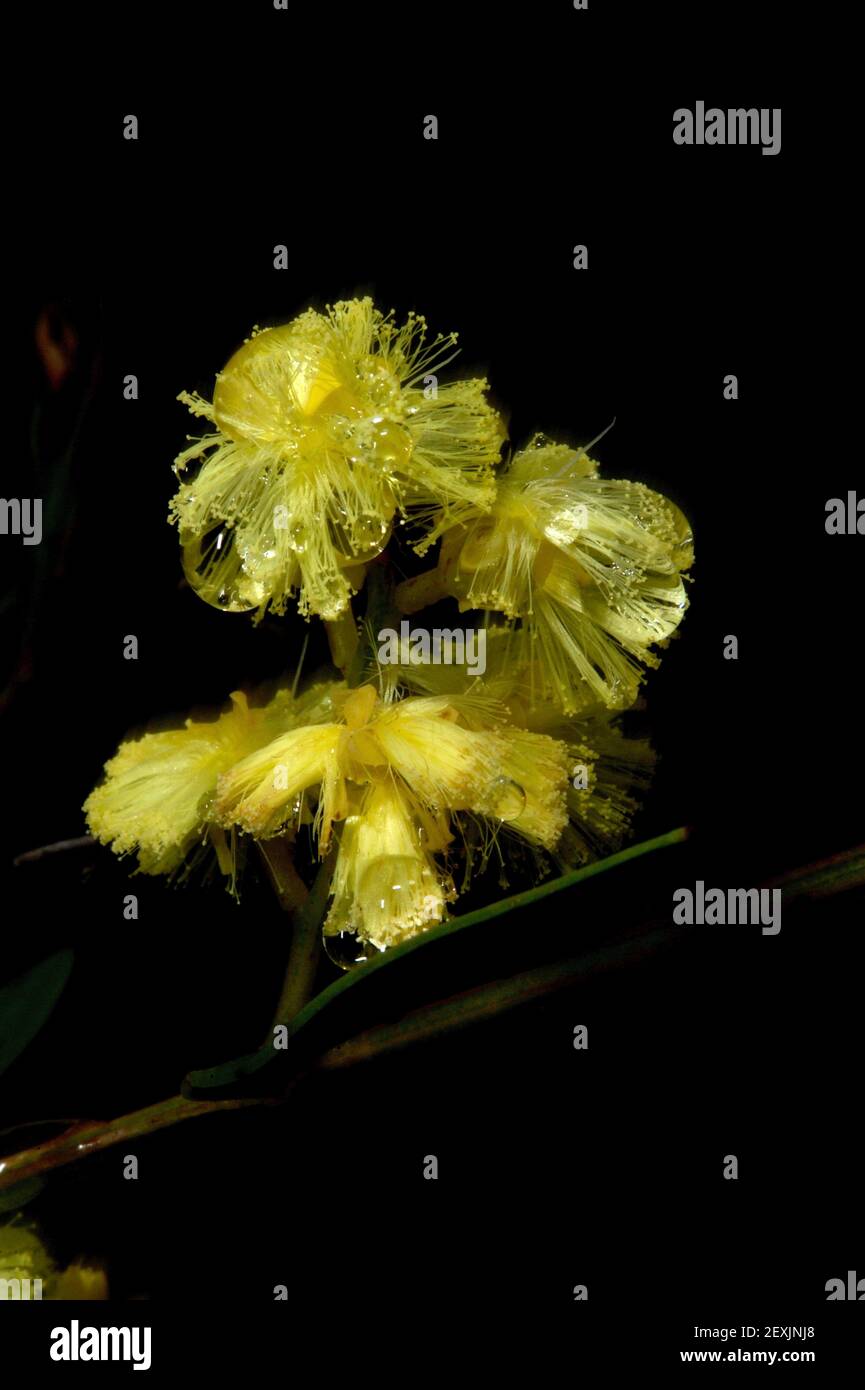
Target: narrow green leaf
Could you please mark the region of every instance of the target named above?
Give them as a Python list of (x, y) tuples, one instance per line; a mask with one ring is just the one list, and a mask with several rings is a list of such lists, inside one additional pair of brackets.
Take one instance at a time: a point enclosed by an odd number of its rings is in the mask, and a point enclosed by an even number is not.
[(39, 1032), (46, 1022), (66, 985), (72, 967), (73, 955), (71, 949), (65, 949), (48, 958), (0, 989), (0, 1075), (4, 1072)]
[(865, 845), (859, 845), (771, 880), (767, 886), (783, 886), (786, 901), (801, 897), (826, 897), (865, 885)]
[[(0, 1191), (0, 1215), (21, 1209), (39, 1195), (45, 1185), (45, 1179), (38, 1174)], [(0, 1159), (0, 1171), (5, 1166)]]
[[(458, 932), (490, 922), (510, 911), (528, 906), (655, 851), (680, 844), (688, 838), (688, 827), (680, 827), (661, 836), (633, 845), (606, 858), (470, 913), (452, 919), (397, 947), (392, 948), (348, 973), (323, 990), (286, 1025), (289, 1043), (338, 998), (359, 987), (372, 976), (419, 950), (428, 950), (437, 942)], [(223, 1098), (259, 1090), (260, 1082), (247, 1081), (269, 1066), (275, 1066), (275, 1074), (284, 1071), (288, 1049), (277, 1050), (269, 1046), (219, 1066), (188, 1073), (181, 1092), (188, 1098)]]
[(410, 1012), (396, 1022), (377, 1025), (324, 1052), (315, 1066), (319, 1071), (341, 1068), (485, 1021), (516, 1007), (531, 1003), (599, 972), (627, 965), (669, 945), (678, 929), (666, 927), (654, 929), (611, 946), (586, 952), (579, 956), (502, 979)]

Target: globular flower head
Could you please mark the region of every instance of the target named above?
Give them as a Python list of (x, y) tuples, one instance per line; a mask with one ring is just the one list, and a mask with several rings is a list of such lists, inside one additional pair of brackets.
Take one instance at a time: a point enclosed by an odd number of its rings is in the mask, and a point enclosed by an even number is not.
[(458, 597), (461, 609), (483, 609), (512, 621), (508, 662), (529, 672), (534, 701), (550, 700), (568, 714), (600, 704), (613, 709), (632, 705), (646, 667), (659, 664), (652, 647), (665, 644), (677, 628), (687, 605), (683, 575), (693, 561), (690, 527), (677, 506), (642, 484), (599, 478), (597, 464), (585, 453), (537, 436), (527, 448), (518, 452), (500, 476), (492, 511), (454, 528), (444, 539), (439, 563), (447, 588)]
[(3, 1297), (9, 1297), (6, 1287), (7, 1283), (27, 1281), (27, 1292), (18, 1296), (57, 1301), (99, 1301), (108, 1299), (108, 1286), (105, 1272), (98, 1267), (77, 1263), (64, 1269), (59, 1269), (34, 1226), (23, 1221), (17, 1213), (9, 1222), (0, 1226), (0, 1281), (3, 1285)]
[(568, 825), (556, 847), (555, 856), (563, 868), (575, 867), (617, 851), (628, 838), (634, 817), (639, 810), (654, 773), (656, 756), (648, 738), (627, 733), (622, 725), (632, 716), (598, 707), (569, 717), (517, 695), (514, 700), (515, 715), (530, 728), (561, 741), (568, 753), (569, 781), (567, 792)]
[(216, 852), (222, 872), (234, 875), (234, 857), (222, 831), (208, 824), (219, 775), (299, 719), (308, 724), (331, 711), (332, 687), (325, 684), (315, 686), (297, 701), (288, 688), (279, 689), (267, 700), (249, 697), (242, 691), (232, 693), (229, 707), (222, 712), (202, 711), (191, 714), (179, 728), (153, 730), (126, 739), (106, 766), (103, 782), (90, 794), (84, 806), (90, 832), (120, 856), (137, 851), (139, 872), (150, 874), (173, 874), (207, 835)]
[[(532, 669), (513, 660), (513, 638), (506, 626), (496, 626), (487, 633), (485, 674), (468, 684), (475, 700), (486, 698), (506, 716), (509, 727), (547, 736), (563, 751), (568, 770), (566, 800), (567, 824), (553, 846), (552, 860), (562, 869), (570, 869), (615, 851), (624, 843), (653, 776), (656, 758), (648, 738), (627, 726), (638, 718), (630, 712), (611, 710), (599, 703), (569, 715), (554, 704), (536, 701)], [(393, 696), (400, 690), (452, 699), (466, 689), (467, 677), (455, 659), (437, 664), (399, 663), (378, 668), (379, 682)], [(530, 781), (532, 771), (510, 764), (510, 772), (517, 786)]]
[[(454, 355), (456, 334), (425, 344), (426, 321), (413, 313), (401, 327), (365, 298), (340, 302), (321, 313), (310, 309), (285, 326), (255, 331), (218, 376), (212, 403), (184, 392), (179, 398), (216, 427), (178, 456), (174, 468), (182, 480), (170, 511), (179, 528), (185, 572), (192, 587), (207, 601), (222, 609), (284, 612), (289, 599), (297, 592), (300, 612), (332, 620), (341, 615), (362, 579), (363, 565), (384, 549), (396, 517), (412, 516), (422, 528), (417, 547), (422, 550), (458, 519), (492, 503), (495, 465), (505, 429), (486, 397), (487, 383), (480, 378), (441, 385), (434, 372)], [(195, 477), (183, 478), (193, 461), (202, 461)]]
[(289, 731), (236, 765), (219, 779), (213, 813), (216, 823), (266, 837), (291, 825), (306, 792), (317, 799), (316, 825), (320, 852), (329, 846), (334, 826), (343, 821), (334, 881), (334, 901), (325, 926), (326, 934), (350, 930), (381, 949), (440, 921), (454, 890), (451, 881), (434, 857), (446, 850), (462, 813), (486, 824), (494, 835), (503, 828), (530, 845), (552, 849), (565, 827), (568, 756), (565, 746), (543, 734), (512, 727), (493, 701), (456, 695), (382, 700), (371, 685), (343, 694), (340, 721)]
[(446, 850), (452, 838), (444, 816), (426, 810), (395, 777), (371, 783), (344, 823), (332, 888), (334, 898), (324, 926), (326, 936), (352, 934), (382, 950), (441, 922), (447, 903), (457, 896), (451, 878), (437, 863), (435, 855)]

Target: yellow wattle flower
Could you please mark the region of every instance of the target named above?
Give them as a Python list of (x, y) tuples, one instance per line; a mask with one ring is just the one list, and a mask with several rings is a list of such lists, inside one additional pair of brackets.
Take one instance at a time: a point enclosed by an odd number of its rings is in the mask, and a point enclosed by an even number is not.
[(198, 711), (185, 720), (182, 727), (152, 731), (125, 740), (106, 766), (103, 782), (89, 795), (83, 807), (91, 834), (119, 855), (138, 852), (138, 871), (147, 874), (173, 873), (209, 832), (222, 872), (234, 876), (234, 855), (222, 831), (208, 831), (210, 811), (219, 775), (299, 720), (307, 725), (332, 713), (334, 691), (340, 687), (326, 683), (314, 687), (298, 700), (288, 688), (279, 690), (267, 701), (235, 691), (230, 697), (230, 707), (221, 713)]
[[(627, 840), (634, 815), (640, 808), (653, 775), (656, 757), (648, 739), (625, 731), (622, 726), (629, 716), (597, 704), (572, 715), (534, 698), (533, 670), (513, 660), (513, 638), (508, 629), (500, 625), (487, 631), (485, 675), (469, 684), (475, 699), (488, 699), (506, 712), (509, 725), (556, 740), (566, 752), (569, 774), (566, 802), (569, 822), (554, 847), (553, 858), (563, 871), (614, 852)], [(467, 688), (465, 669), (447, 660), (441, 664), (396, 664), (379, 667), (378, 677), (392, 700), (400, 691), (452, 699)], [(531, 775), (511, 767), (511, 775), (517, 785)]]
[(384, 549), (397, 515), (408, 515), (424, 526), (419, 552), (459, 519), (491, 504), (495, 488), (493, 471), (505, 432), (499, 416), (486, 400), (487, 382), (479, 379), (440, 384), (433, 374), (454, 356), (455, 333), (425, 345), (426, 321), (413, 313), (401, 327), (366, 298), (336, 303), (323, 314), (310, 309), (283, 327), (255, 331), (218, 376), (212, 404), (195, 393), (178, 397), (216, 428), (178, 455), (174, 469), (182, 479), (192, 462), (200, 462), (197, 475), (181, 482), (169, 514), (179, 529), (185, 572), (192, 587), (210, 604), (231, 611), (284, 612), (290, 598), (298, 592), (300, 612), (333, 621), (343, 613), (363, 577), (363, 565)]
[(108, 1283), (103, 1269), (78, 1262), (59, 1271), (36, 1230), (31, 1224), (26, 1224), (17, 1216), (0, 1227), (0, 1300), (25, 1298), (30, 1300), (65, 1301), (99, 1301), (108, 1299)]
[(36, 1231), (25, 1225), (17, 1217), (0, 1226), (0, 1280), (15, 1281), (40, 1279), (46, 1281), (54, 1273), (54, 1265)]
[(447, 903), (456, 896), (451, 877), (439, 868), (433, 855), (446, 849), (452, 838), (442, 818), (432, 815), (393, 778), (370, 784), (356, 812), (346, 817), (332, 886), (333, 902), (324, 924), (325, 936), (351, 933), (382, 951), (442, 921)]
[(507, 661), (529, 672), (534, 701), (551, 701), (570, 714), (599, 703), (614, 709), (633, 704), (645, 668), (659, 664), (652, 647), (666, 645), (688, 607), (683, 576), (694, 560), (688, 521), (674, 504), (640, 483), (598, 478), (597, 465), (584, 453), (536, 436), (529, 447), (517, 453), (499, 477), (496, 500), (490, 512), (452, 530), (443, 540), (439, 564), (439, 583), (458, 598), (461, 610), (483, 609), (520, 623), (512, 628)]
[(510, 726), (493, 701), (458, 696), (416, 697), (390, 702), (380, 700), (371, 685), (343, 694), (340, 720), (292, 730), (246, 758), (220, 777), (212, 816), (224, 828), (238, 827), (259, 838), (278, 833), (292, 824), (307, 793), (317, 799), (316, 823), (320, 854), (328, 847), (334, 823), (344, 822), (334, 880), (335, 900), (324, 931), (330, 933), (350, 929), (382, 949), (440, 920), (453, 890), (446, 875), (436, 868), (434, 856), (445, 849), (451, 837), (451, 822), (463, 812), (486, 823), (494, 835), (505, 829), (533, 847), (553, 849), (567, 824), (566, 791), (569, 766), (566, 746), (543, 734)]
[(566, 747), (571, 770), (567, 793), (568, 825), (556, 847), (555, 856), (563, 868), (573, 868), (617, 851), (624, 844), (654, 774), (656, 755), (647, 737), (627, 736), (621, 725), (627, 715), (597, 707), (572, 717), (516, 697), (514, 717), (528, 727), (560, 741)]
[[(443, 859), (457, 831), (467, 840), (467, 877), (508, 837), (566, 867), (615, 848), (624, 837), (653, 761), (647, 744), (623, 739), (607, 711), (577, 718), (531, 704), (525, 671), (507, 665), (507, 634), (500, 630), (491, 635), (489, 678), (462, 694), (463, 679), (455, 667), (397, 668), (403, 687), (418, 683), (432, 693), (399, 697), (395, 687), (382, 699), (371, 685), (352, 690), (337, 681), (317, 685), (298, 698), (285, 687), (266, 699), (237, 692), (220, 715), (192, 714), (180, 728), (150, 732), (123, 744), (85, 806), (91, 832), (121, 855), (137, 851), (139, 873), (174, 873), (198, 846), (210, 843), (234, 890), (236, 831), (266, 843), (313, 819), (320, 855), (329, 849), (335, 826), (341, 826), (331, 908), (324, 927), (327, 936), (350, 931), (382, 950), (440, 921), (457, 893)], [(577, 764), (585, 771), (581, 783), (572, 785)]]

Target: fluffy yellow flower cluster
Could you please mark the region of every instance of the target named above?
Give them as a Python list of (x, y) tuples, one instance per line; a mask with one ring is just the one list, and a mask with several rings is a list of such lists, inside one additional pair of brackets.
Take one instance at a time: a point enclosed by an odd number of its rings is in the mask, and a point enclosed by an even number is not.
[[(440, 921), (457, 892), (442, 858), (467, 820), (484, 827), (490, 841), (509, 835), (538, 850), (555, 851), (571, 819), (573, 840), (561, 850), (574, 860), (584, 857), (588, 844), (616, 842), (631, 806), (590, 792), (589, 769), (600, 758), (603, 739), (586, 721), (583, 730), (556, 728), (557, 737), (514, 721), (506, 707), (489, 696), (444, 694), (383, 699), (370, 684), (355, 689), (334, 681), (295, 699), (283, 689), (262, 704), (235, 692), (229, 709), (214, 719), (201, 714), (188, 718), (181, 730), (149, 732), (123, 745), (85, 805), (91, 832), (121, 855), (137, 850), (140, 873), (174, 873), (200, 843), (211, 842), (225, 874), (233, 874), (232, 840), (239, 832), (261, 842), (277, 836), (292, 838), (302, 824), (312, 824), (320, 855), (328, 852), (336, 824), (341, 826), (326, 934), (350, 932), (382, 949)], [(575, 794), (571, 776), (575, 757), (587, 771), (585, 782)], [(605, 739), (625, 745), (607, 730)]]
[(492, 509), (450, 529), (442, 543), (437, 571), (406, 582), (400, 589), (401, 604), (408, 613), (447, 593), (458, 598), (460, 610), (485, 609), (489, 620), (509, 619), (507, 661), (527, 674), (535, 703), (551, 702), (568, 714), (596, 706), (622, 709), (634, 704), (644, 667), (659, 664), (652, 647), (667, 644), (688, 606), (683, 577), (693, 561), (692, 535), (686, 519), (675, 505), (640, 483), (600, 479), (597, 464), (583, 451), (556, 444), (539, 435), (501, 471)]
[(324, 314), (309, 310), (284, 327), (255, 331), (219, 374), (212, 404), (196, 394), (181, 393), (180, 400), (217, 427), (178, 456), (174, 470), (184, 479), (193, 462), (205, 459), (194, 478), (182, 482), (170, 510), (179, 528), (185, 573), (192, 587), (209, 602), (224, 609), (284, 612), (290, 596), (298, 590), (300, 611), (332, 621), (341, 616), (362, 579), (363, 565), (385, 548), (397, 512), (424, 527), (420, 550), (473, 507), (488, 508), (494, 496), (493, 464), (498, 460), (505, 427), (486, 399), (487, 382), (477, 379), (440, 385), (434, 372), (453, 357), (456, 334), (425, 345), (426, 320), (413, 314), (401, 328), (365, 299), (337, 303)]
[(496, 470), (505, 432), (482, 379), (440, 384), (435, 373), (451, 359), (455, 334), (425, 346), (426, 323), (414, 315), (401, 327), (365, 298), (306, 312), (284, 327), (255, 332), (218, 376), (212, 403), (185, 393), (179, 398), (216, 427), (175, 460), (181, 484), (171, 506), (189, 582), (205, 600), (228, 611), (283, 612), (294, 594), (303, 614), (353, 628), (351, 597), (398, 522), (411, 522), (418, 554), (441, 541), (436, 567), (397, 586), (395, 605), (405, 615), (446, 597), (485, 616), (483, 678), (445, 658), (439, 666), (383, 665), (360, 687), (328, 680), (296, 696), (293, 684), (251, 695), (236, 691), (220, 714), (193, 713), (180, 728), (156, 729), (124, 742), (85, 805), (91, 832), (121, 855), (136, 852), (142, 874), (185, 874), (208, 847), (234, 892), (238, 850), (249, 842), (293, 844), (302, 825), (310, 828), (320, 858), (336, 851), (326, 935), (349, 933), (382, 950), (439, 922), (475, 868), (522, 845), (528, 854), (567, 867), (620, 845), (652, 768), (649, 746), (622, 737), (617, 714), (635, 703), (643, 675), (673, 634), (687, 606), (685, 582), (693, 557), (689, 525), (676, 506), (642, 484), (604, 479), (588, 453), (538, 436)]

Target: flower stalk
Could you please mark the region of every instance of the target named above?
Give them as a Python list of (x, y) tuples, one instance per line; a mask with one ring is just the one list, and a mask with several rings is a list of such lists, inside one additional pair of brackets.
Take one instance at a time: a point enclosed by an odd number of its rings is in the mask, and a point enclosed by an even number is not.
[(292, 939), (284, 981), (270, 1032), (264, 1042), (264, 1046), (273, 1046), (273, 1028), (289, 1023), (311, 998), (321, 950), (321, 930), (330, 892), (335, 856), (331, 853), (320, 866), (315, 881), (304, 902), (294, 913)]

